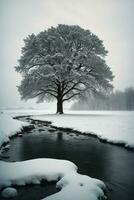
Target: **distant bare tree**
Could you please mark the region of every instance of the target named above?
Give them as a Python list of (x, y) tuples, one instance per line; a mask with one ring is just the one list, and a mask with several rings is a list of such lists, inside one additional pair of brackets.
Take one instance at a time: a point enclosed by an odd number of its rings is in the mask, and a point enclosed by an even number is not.
[(89, 95), (89, 97), (85, 100), (87, 101), (79, 101), (74, 103), (71, 108), (73, 110), (134, 110), (134, 88), (132, 87), (128, 87), (130, 88), (126, 88), (124, 91), (120, 91), (120, 90), (110, 93), (111, 94), (107, 96), (103, 95), (105, 96), (100, 95), (94, 96)]
[(130, 87), (128, 88), (126, 88), (125, 93), (126, 100), (126, 104), (127, 110), (134, 110), (134, 88)]

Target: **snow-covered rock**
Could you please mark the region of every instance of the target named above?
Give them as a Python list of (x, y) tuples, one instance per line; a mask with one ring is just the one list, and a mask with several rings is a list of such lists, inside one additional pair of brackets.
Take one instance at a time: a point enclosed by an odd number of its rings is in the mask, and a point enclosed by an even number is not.
[(10, 162), (0, 161), (0, 188), (10, 186), (15, 184), (16, 185), (35, 184), (39, 184), (42, 179), (44, 179), (48, 181), (58, 181), (56, 185), (56, 187), (61, 189), (59, 193), (58, 191), (57, 193), (46, 198), (44, 199), (51, 200), (75, 200), (73, 199), (82, 200), (96, 200), (101, 197), (105, 197), (103, 190), (104, 188), (105, 190), (105, 185), (102, 181), (83, 175), (77, 173), (77, 166), (73, 163), (69, 161), (63, 160), (51, 159), (39, 158), (41, 159), (37, 159), (19, 162)]
[(4, 189), (1, 193), (1, 195), (5, 198), (12, 198), (17, 196), (17, 190), (16, 189), (11, 187), (8, 187)]

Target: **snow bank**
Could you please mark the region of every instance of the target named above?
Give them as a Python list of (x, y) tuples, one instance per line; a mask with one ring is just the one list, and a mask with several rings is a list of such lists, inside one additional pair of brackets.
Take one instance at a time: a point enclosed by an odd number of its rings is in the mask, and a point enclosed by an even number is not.
[(78, 112), (74, 111), (72, 112), (68, 112), (68, 114), (60, 115), (54, 115), (56, 114), (50, 115), (50, 114), (31, 117), (34, 119), (45, 121), (51, 121), (54, 126), (67, 128), (71, 128), (79, 131), (84, 132), (95, 134), (97, 134), (101, 139), (105, 139), (109, 142), (116, 143), (125, 143), (127, 147), (128, 146), (130, 147), (134, 147), (134, 112), (127, 112), (99, 111), (85, 111), (87, 112), (80, 111)]
[[(23, 185), (32, 183), (35, 184), (39, 184), (42, 179), (44, 179), (48, 181), (58, 181), (56, 186), (61, 189), (61, 191), (57, 193), (46, 198), (44, 199), (49, 200), (75, 200), (73, 199), (82, 200), (96, 200), (100, 197), (104, 197), (104, 194), (103, 189), (105, 189), (105, 185), (102, 181), (95, 179), (88, 177), (90, 176), (81, 175), (77, 173), (77, 166), (71, 162), (70, 161), (53, 159), (44, 159), (39, 158), (41, 159), (37, 159), (19, 162), (13, 162), (9, 163), (9, 162), (0, 161), (0, 188), (10, 186), (15, 184), (18, 185)], [(58, 182), (59, 177), (60, 179)]]
[(62, 177), (71, 172), (76, 173), (77, 167), (72, 163), (68, 161), (59, 160), (47, 159), (33, 159), (35, 160), (30, 160), (19, 162), (13, 162), (9, 163), (9, 162), (0, 161), (0, 187), (5, 186), (9, 186), (13, 184), (22, 185), (33, 183), (35, 184), (39, 184), (42, 179), (44, 179), (48, 181), (58, 180), (59, 177)]
[(105, 186), (103, 182), (99, 180), (91, 178), (88, 176), (77, 174), (69, 174), (64, 177), (57, 183), (57, 187), (63, 190), (61, 190), (61, 191), (44, 199), (45, 200), (83, 200), (96, 200), (100, 198), (101, 197), (105, 197), (103, 190), (105, 189)]
[(0, 147), (4, 142), (8, 142), (9, 141), (9, 137), (13, 136), (17, 132), (23, 127), (21, 126), (25, 126), (29, 124), (27, 123), (25, 123), (14, 119), (8, 114), (0, 114)]

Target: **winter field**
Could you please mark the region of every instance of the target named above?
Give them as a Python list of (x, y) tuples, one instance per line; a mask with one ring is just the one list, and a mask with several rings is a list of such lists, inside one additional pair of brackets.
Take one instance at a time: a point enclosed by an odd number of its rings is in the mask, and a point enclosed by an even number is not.
[[(102, 181), (77, 173), (77, 166), (71, 162), (64, 160), (48, 159), (42, 158), (44, 159), (37, 159), (25, 161), (15, 162), (10, 162), (0, 161), (0, 188), (6, 188), (2, 190), (2, 195), (9, 198), (13, 197), (17, 194), (17, 190), (11, 187), (13, 184), (23, 186), (27, 184), (39, 184), (43, 178), (48, 181), (57, 181), (56, 186), (57, 188), (62, 189), (55, 194), (49, 196), (44, 199), (55, 200), (72, 200), (76, 199), (79, 200), (96, 200), (102, 197), (102, 200), (105, 196), (103, 190), (105, 189), (105, 185)], [(134, 127), (133, 123), (134, 117), (134, 112), (126, 112), (102, 111), (66, 111), (64, 115), (57, 115), (52, 112), (45, 112), (41, 110), (12, 110), (8, 111), (2, 111), (0, 114), (0, 146), (5, 142), (9, 141), (10, 137), (14, 135), (21, 130), (22, 127), (30, 124), (12, 118), (14, 117), (24, 115), (24, 116), (29, 115), (35, 120), (48, 121), (52, 122), (52, 125), (65, 128), (69, 128), (83, 132), (90, 133), (97, 135), (101, 138), (105, 138), (107, 141), (111, 141), (114, 143), (119, 143), (124, 142), (128, 146), (134, 147)]]
[(16, 131), (21, 130), (19, 129), (23, 126), (28, 124), (17, 120), (12, 119), (12, 117), (20, 115), (32, 115), (31, 117), (34, 119), (38, 120), (47, 121), (51, 121), (52, 125), (60, 127), (69, 128), (83, 132), (91, 133), (97, 135), (98, 135), (98, 137), (106, 139), (108, 141), (115, 143), (125, 143), (126, 145), (127, 146), (134, 147), (134, 112), (132, 111), (77, 111), (66, 111), (64, 115), (59, 115), (53, 114), (53, 112), (52, 111), (48, 112), (44, 112), (43, 110), (12, 110), (8, 111), (3, 111), (0, 115), (0, 146), (4, 141), (8, 140), (8, 136), (14, 135)]
[(126, 146), (134, 147), (134, 112), (124, 111), (126, 112), (120, 111), (73, 111), (69, 111), (65, 113), (67, 114), (62, 115), (58, 115), (52, 114), (36, 116), (35, 116), (31, 118), (36, 119), (44, 121), (51, 121), (54, 126), (69, 128), (83, 132), (91, 133), (96, 135), (100, 138), (106, 139), (108, 141), (114, 143), (125, 143)]
[[(80, 199), (87, 200), (96, 200), (99, 198), (105, 198), (103, 190), (105, 189), (105, 185), (102, 181), (83, 175), (77, 173), (77, 166), (71, 162), (64, 160), (48, 159), (42, 158), (44, 159), (37, 159), (20, 162), (10, 162), (0, 161), (0, 189), (3, 189), (1, 195), (6, 198), (12, 198), (17, 196), (17, 190), (14, 188), (12, 188), (12, 185), (16, 185), (23, 186), (27, 184), (40, 184), (41, 180), (54, 181), (58, 181), (55, 186), (61, 190), (53, 195), (51, 195), (44, 199), (57, 200), (61, 199), (64, 200), (69, 200), (73, 199), (82, 200)], [(37, 115), (40, 112), (35, 112), (33, 113), (28, 111), (22, 112), (11, 111), (7, 111), (0, 114), (0, 144), (1, 146), (4, 142), (8, 142), (11, 136), (15, 135), (19, 131), (20, 131), (23, 126), (27, 126), (29, 124), (13, 119), (14, 116), (19, 115), (33, 114)], [(54, 115), (58, 117), (60, 116)]]

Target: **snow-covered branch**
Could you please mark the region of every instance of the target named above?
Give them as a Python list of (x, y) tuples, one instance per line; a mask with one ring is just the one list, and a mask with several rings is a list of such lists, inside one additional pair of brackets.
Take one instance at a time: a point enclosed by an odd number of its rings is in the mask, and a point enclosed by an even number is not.
[(104, 46), (102, 41), (95, 35), (89, 31), (85, 30), (78, 26), (73, 26), (63, 25), (59, 24), (56, 28), (52, 27), (51, 28), (36, 35), (32, 34), (25, 39), (25, 45), (22, 50), (22, 54), (19, 63), (18, 67), (16, 67), (16, 71), (20, 72), (23, 76), (23, 79), (18, 89), (23, 99), (29, 99), (37, 96), (40, 102), (47, 98), (49, 100), (56, 98), (57, 100), (57, 112), (63, 113), (62, 104), (63, 102), (82, 95), (84, 96), (84, 92), (92, 90), (98, 92), (103, 90), (104, 91), (112, 89), (111, 81), (113, 80), (113, 75), (111, 69), (107, 65), (104, 58), (107, 53)]

